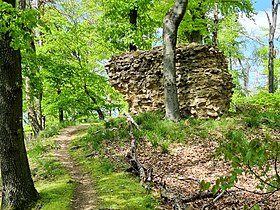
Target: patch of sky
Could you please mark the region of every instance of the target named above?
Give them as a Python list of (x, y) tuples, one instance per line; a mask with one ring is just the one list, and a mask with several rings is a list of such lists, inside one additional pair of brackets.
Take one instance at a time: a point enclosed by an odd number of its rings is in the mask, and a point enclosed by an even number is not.
[[(243, 38), (246, 42), (242, 50), (245, 57), (246, 57), (247, 63), (249, 63), (250, 74), (249, 81), (249, 88), (251, 92), (255, 92), (259, 87), (265, 87), (267, 83), (267, 75), (263, 72), (267, 67), (267, 65), (259, 60), (253, 58), (255, 51), (261, 47), (268, 46), (268, 30), (269, 26), (268, 21), (267, 14), (271, 17), (271, 9), (272, 5), (270, 0), (259, 0), (255, 2), (254, 6), (256, 10), (256, 15), (251, 19), (246, 18), (245, 16), (240, 18), (239, 21), (245, 29), (247, 33)], [(278, 22), (275, 35), (275, 39), (274, 44), (279, 58), (280, 50), (280, 19), (278, 16)]]
[(269, 0), (256, 0), (254, 4), (254, 6), (257, 11), (266, 10), (270, 8), (271, 8), (271, 1)]

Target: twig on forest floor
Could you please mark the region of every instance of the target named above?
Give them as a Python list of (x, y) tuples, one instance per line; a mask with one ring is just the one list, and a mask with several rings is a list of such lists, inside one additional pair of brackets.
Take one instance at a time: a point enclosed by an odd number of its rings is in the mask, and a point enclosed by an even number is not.
[(214, 198), (213, 201), (212, 200), (210, 204), (208, 204), (202, 205), (204, 206), (200, 209), (203, 210), (210, 206), (213, 206), (215, 202), (216, 202), (225, 194), (226, 190), (224, 190)]
[(235, 185), (234, 187), (240, 190), (250, 193), (258, 195), (266, 195), (273, 194), (278, 191), (279, 191), (279, 189), (275, 189), (274, 191), (269, 192), (265, 192), (251, 191), (241, 187)]

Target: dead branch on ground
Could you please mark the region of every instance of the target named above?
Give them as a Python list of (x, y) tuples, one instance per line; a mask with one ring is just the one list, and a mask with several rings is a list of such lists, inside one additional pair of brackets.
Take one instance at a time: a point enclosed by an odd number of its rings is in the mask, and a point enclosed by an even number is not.
[[(126, 155), (129, 161), (130, 166), (131, 166), (128, 170), (128, 171), (133, 172), (138, 175), (139, 175), (141, 183), (143, 184), (148, 191), (150, 190), (153, 182), (153, 169), (151, 168), (145, 168), (142, 163), (138, 160), (137, 155), (137, 141), (133, 134), (133, 130), (134, 128), (139, 129), (138, 125), (134, 120), (127, 112), (123, 114), (127, 117), (127, 121), (129, 125), (129, 134), (131, 141), (129, 150)], [(154, 182), (154, 183), (159, 185), (160, 193), (162, 198), (167, 202), (172, 203), (173, 208), (174, 210), (178, 210), (185, 209), (185, 204), (192, 202), (198, 199), (202, 199), (214, 197), (214, 194), (210, 192), (202, 192), (196, 193), (186, 197), (186, 196), (172, 192), (171, 190), (167, 188), (165, 182), (160, 181), (162, 182)], [(216, 197), (218, 201), (218, 199), (225, 193), (222, 193)]]

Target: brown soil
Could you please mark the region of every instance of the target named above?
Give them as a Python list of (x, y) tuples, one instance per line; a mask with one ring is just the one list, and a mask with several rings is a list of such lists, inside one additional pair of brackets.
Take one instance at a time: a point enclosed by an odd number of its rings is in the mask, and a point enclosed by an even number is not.
[(94, 185), (91, 178), (89, 174), (85, 173), (81, 166), (79, 166), (77, 162), (69, 155), (69, 147), (71, 140), (75, 137), (78, 132), (87, 128), (90, 124), (83, 124), (81, 125), (68, 127), (61, 130), (60, 135), (56, 138), (56, 142), (58, 143), (60, 147), (56, 152), (56, 156), (58, 157), (61, 162), (69, 172), (73, 180), (76, 184), (76, 187), (73, 200), (72, 201), (72, 209), (83, 210), (92, 210), (96, 209), (96, 197), (97, 199), (96, 193), (93, 187)]
[[(187, 144), (172, 144), (170, 147), (170, 154), (163, 154), (160, 150), (155, 148), (148, 142), (143, 142), (139, 148), (139, 159), (147, 166), (153, 166), (154, 174), (154, 181), (161, 182), (161, 183), (165, 182), (168, 188), (177, 193), (187, 197), (200, 192), (200, 182), (203, 180), (213, 183), (221, 176), (229, 175), (231, 171), (231, 164), (222, 160), (217, 160), (214, 155), (214, 152), (219, 144), (214, 141), (207, 140), (203, 142), (191, 141)], [(280, 209), (280, 192), (277, 192), (270, 196), (264, 195), (258, 195), (247, 191), (262, 193), (255, 188), (259, 183), (251, 174), (243, 174), (236, 185), (215, 202), (213, 198), (197, 200), (188, 204), (188, 209), (243, 209), (243, 206), (251, 207), (255, 204), (260, 204), (261, 209), (272, 210)]]
[[(201, 141), (197, 139), (189, 139), (187, 144), (174, 144), (170, 145), (170, 150), (169, 154), (162, 153), (162, 151), (158, 148), (153, 147), (148, 141), (142, 141), (138, 146), (138, 155), (140, 162), (144, 164), (146, 168), (153, 167), (154, 182), (159, 183), (165, 183), (168, 189), (170, 189), (177, 194), (180, 194), (186, 197), (193, 195), (200, 192), (200, 183), (203, 179), (208, 182), (214, 183), (220, 176), (229, 175), (231, 170), (231, 166), (230, 162), (226, 162), (215, 158), (214, 152), (219, 144), (214, 140), (205, 140)], [(243, 206), (251, 207), (255, 204), (259, 204), (261, 209), (270, 210), (276, 210), (280, 209), (280, 192), (277, 192), (272, 195), (258, 195), (247, 191), (250, 191), (259, 193), (263, 192), (255, 188), (259, 183), (251, 174), (243, 174), (234, 188), (229, 190), (216, 200), (214, 198), (202, 199), (198, 199), (193, 202), (188, 203), (188, 209), (199, 210), (201, 209), (216, 210), (224, 209), (231, 210), (243, 209)], [(116, 143), (109, 141), (102, 142), (104, 143), (107, 149), (107, 156), (111, 158), (113, 161), (117, 162), (119, 157), (125, 156), (125, 148)], [(159, 207), (159, 209), (166, 210), (172, 209), (171, 204), (164, 204)], [(128, 141), (125, 147), (129, 148), (130, 142)], [(159, 190), (155, 184), (154, 186), (156, 191)]]

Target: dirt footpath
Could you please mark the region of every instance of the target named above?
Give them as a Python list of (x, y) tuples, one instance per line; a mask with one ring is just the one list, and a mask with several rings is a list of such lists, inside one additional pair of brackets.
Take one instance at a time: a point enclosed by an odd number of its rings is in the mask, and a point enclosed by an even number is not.
[(56, 141), (59, 145), (59, 149), (57, 150), (55, 155), (59, 158), (60, 162), (65, 166), (71, 176), (71, 177), (76, 184), (76, 188), (72, 202), (72, 210), (92, 210), (96, 209), (96, 205), (97, 199), (96, 193), (94, 189), (94, 184), (89, 174), (85, 173), (80, 165), (70, 156), (69, 151), (70, 143), (72, 139), (76, 137), (77, 133), (89, 127), (89, 124), (83, 124), (81, 125), (73, 126), (66, 128), (62, 129), (59, 136), (57, 136)]

